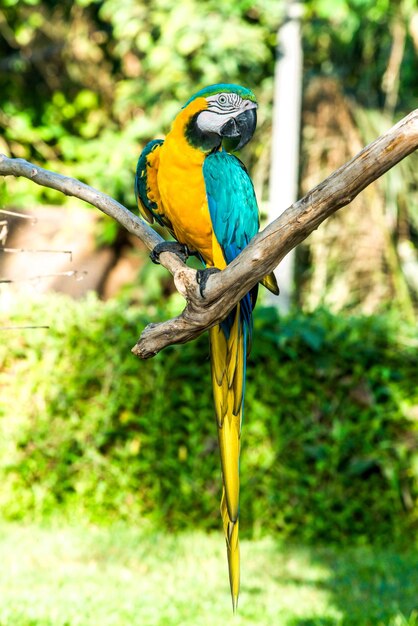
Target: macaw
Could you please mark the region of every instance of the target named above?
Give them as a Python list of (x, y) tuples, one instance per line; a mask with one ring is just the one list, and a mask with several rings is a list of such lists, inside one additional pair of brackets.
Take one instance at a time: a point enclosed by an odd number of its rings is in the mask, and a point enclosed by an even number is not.
[[(233, 84), (217, 84), (200, 90), (188, 100), (176, 117), (165, 140), (158, 139), (148, 143), (139, 157), (135, 180), (135, 191), (141, 215), (150, 223), (154, 221), (168, 229), (178, 242), (159, 244), (150, 256), (156, 262), (161, 251), (173, 249), (181, 255), (186, 252), (196, 254), (208, 269), (197, 272), (202, 297), (209, 272), (223, 270), (248, 244), (259, 230), (259, 212), (252, 182), (242, 162), (227, 150), (237, 151), (247, 144), (255, 131), (257, 102), (252, 90)], [(251, 339), (252, 313), (257, 295), (258, 284), (236, 306), (221, 324), (209, 329), (212, 384), (222, 471), (223, 489), (220, 507), (226, 542), (231, 596), (234, 613), (237, 607), (240, 581), (239, 531), (239, 463), (241, 428), (243, 415), (246, 361)], [(261, 282), (275, 294), (279, 293), (274, 273), (265, 277)]]

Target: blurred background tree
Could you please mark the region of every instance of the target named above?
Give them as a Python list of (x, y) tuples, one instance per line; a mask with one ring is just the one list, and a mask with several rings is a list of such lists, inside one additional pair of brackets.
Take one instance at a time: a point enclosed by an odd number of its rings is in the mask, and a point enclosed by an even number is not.
[[(418, 99), (418, 11), (414, 0), (370, 2), (366, 0), (330, 1), (309, 2), (305, 31), (305, 74), (306, 83), (303, 134), (303, 166), (301, 176), (301, 188), (304, 192), (329, 171), (336, 168), (408, 111), (417, 107)], [(310, 308), (322, 303), (336, 310), (355, 309), (368, 313), (382, 310), (392, 305), (410, 319), (414, 318), (413, 310), (417, 303), (418, 239), (418, 197), (417, 156), (415, 155), (366, 190), (347, 211), (338, 212), (300, 248), (299, 300)]]

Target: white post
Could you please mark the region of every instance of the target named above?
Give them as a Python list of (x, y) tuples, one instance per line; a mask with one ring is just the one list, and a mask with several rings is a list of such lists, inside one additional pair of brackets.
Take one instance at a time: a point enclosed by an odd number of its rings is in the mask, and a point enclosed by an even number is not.
[[(278, 31), (277, 58), (275, 68), (271, 167), (270, 175), (268, 219), (269, 223), (276, 218), (297, 199), (299, 172), (299, 147), (302, 85), (302, 67), (303, 59), (300, 22), (303, 10), (301, 0), (287, 0), (284, 20)], [(281, 292), (279, 298), (271, 297), (268, 302), (277, 306), (285, 314), (290, 308), (294, 277), (294, 263), (295, 255), (293, 251), (284, 258), (275, 272)]]

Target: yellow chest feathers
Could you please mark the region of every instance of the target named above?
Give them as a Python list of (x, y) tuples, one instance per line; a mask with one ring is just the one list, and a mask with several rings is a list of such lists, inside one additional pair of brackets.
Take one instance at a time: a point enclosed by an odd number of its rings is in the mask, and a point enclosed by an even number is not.
[(202, 100), (206, 103), (203, 98), (199, 98), (183, 109), (177, 117), (160, 150), (160, 159), (158, 171), (158, 186), (164, 211), (171, 223), (177, 239), (191, 248), (200, 252), (207, 262), (212, 260), (212, 226), (210, 218), (203, 174), (203, 165), (205, 157), (205, 153), (189, 144), (185, 135), (185, 129), (190, 117), (203, 108)]

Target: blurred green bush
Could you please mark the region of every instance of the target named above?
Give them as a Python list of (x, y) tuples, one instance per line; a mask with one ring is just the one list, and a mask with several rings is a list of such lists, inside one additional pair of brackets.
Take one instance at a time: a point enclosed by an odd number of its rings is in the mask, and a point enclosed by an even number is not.
[[(0, 349), (0, 507), (4, 519), (44, 518), (58, 511), (67, 515), (86, 515), (97, 522), (123, 518), (138, 524), (145, 519), (165, 529), (219, 528), (220, 474), (210, 386), (207, 338), (169, 349), (148, 362), (140, 362), (129, 352), (144, 324), (161, 316), (156, 308), (138, 310), (123, 301), (100, 302), (94, 296), (78, 303), (60, 296), (51, 296), (38, 302), (18, 302), (10, 314), (14, 324), (32, 321), (49, 324), (49, 330), (3, 331)], [(254, 342), (249, 364), (241, 470), (241, 516), (243, 534), (277, 533), (283, 539), (295, 537), (308, 541), (349, 542), (409, 540), (417, 521), (418, 464), (417, 433), (418, 389), (416, 384), (418, 371), (417, 332), (385, 317), (342, 318), (323, 310), (279, 319), (275, 310), (259, 307), (255, 317)]]

